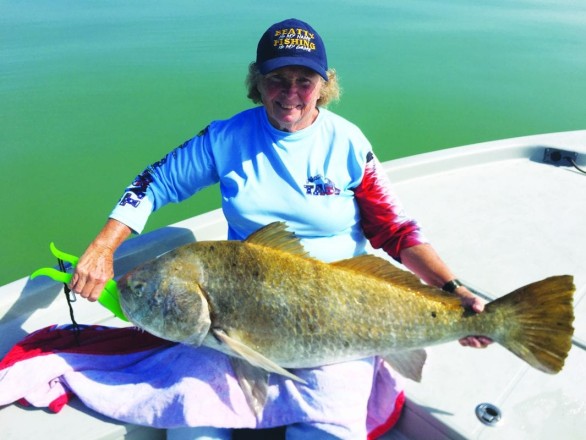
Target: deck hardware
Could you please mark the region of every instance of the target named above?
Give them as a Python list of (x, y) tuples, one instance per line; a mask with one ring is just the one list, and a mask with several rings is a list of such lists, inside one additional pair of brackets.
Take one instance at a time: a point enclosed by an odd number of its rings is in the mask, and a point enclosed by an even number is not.
[(543, 163), (550, 164), (558, 166), (572, 166), (573, 162), (577, 161), (578, 156), (576, 152), (569, 151), (553, 148), (545, 148), (544, 152)]
[(489, 403), (482, 403), (477, 406), (475, 411), (476, 415), (480, 421), (484, 424), (488, 426), (496, 426), (500, 422), (502, 418), (502, 414), (499, 408)]

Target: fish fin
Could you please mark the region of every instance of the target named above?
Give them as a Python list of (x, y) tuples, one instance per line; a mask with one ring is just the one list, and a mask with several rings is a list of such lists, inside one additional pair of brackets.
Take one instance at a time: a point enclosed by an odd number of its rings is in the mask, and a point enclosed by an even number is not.
[(348, 259), (338, 261), (330, 264), (334, 266), (348, 270), (354, 271), (363, 275), (372, 276), (412, 291), (415, 293), (430, 296), (445, 303), (460, 306), (461, 302), (458, 296), (445, 292), (438, 288), (424, 284), (411, 272), (398, 268), (385, 259), (371, 254), (364, 254)]
[(365, 254), (330, 263), (332, 265), (364, 274), (387, 280), (393, 280), (399, 276), (400, 281), (406, 273), (410, 275), (421, 285), (420, 281), (413, 275), (395, 266), (385, 259), (371, 254)]
[(257, 230), (244, 240), (246, 243), (259, 245), (302, 257), (308, 257), (308, 253), (304, 248), (299, 239), (293, 232), (287, 230), (287, 225), (283, 222), (274, 222)]
[(568, 275), (547, 278), (520, 288), (487, 304), (482, 315), (496, 314), (498, 318), (497, 334), (489, 336), (532, 366), (546, 373), (554, 374), (560, 371), (572, 345), (572, 337), (574, 329), (572, 323), (574, 319), (573, 296), (575, 289), (572, 276)]
[(404, 377), (420, 383), (422, 376), (422, 370), (427, 357), (426, 351), (423, 349), (416, 349), (414, 350), (395, 352), (383, 357), (386, 362), (396, 371)]
[(225, 344), (236, 354), (244, 359), (255, 367), (261, 368), (269, 372), (276, 373), (298, 382), (306, 384), (306, 381), (291, 373), (277, 364), (251, 348), (229, 336), (224, 331), (214, 328), (213, 333), (221, 342)]
[(268, 372), (251, 364), (244, 359), (232, 357), (231, 362), (235, 375), (242, 390), (249, 406), (257, 418), (261, 419), (262, 413), (268, 397)]

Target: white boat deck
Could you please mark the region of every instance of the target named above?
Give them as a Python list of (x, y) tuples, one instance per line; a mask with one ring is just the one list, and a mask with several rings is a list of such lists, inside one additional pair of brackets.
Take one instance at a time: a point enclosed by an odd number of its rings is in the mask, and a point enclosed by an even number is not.
[[(569, 166), (555, 166), (543, 163), (544, 148), (549, 147), (578, 152), (577, 163), (586, 167), (586, 131), (505, 140), (446, 150), (388, 162), (384, 164), (409, 214), (420, 221), (428, 238), (463, 281), (489, 297), (498, 297), (520, 286), (551, 275), (573, 274), (577, 288), (575, 300), (576, 315), (574, 344), (563, 371), (554, 377), (536, 371), (496, 344), (485, 350), (467, 349), (453, 343), (431, 348), (421, 384), (405, 381), (408, 401), (397, 429), (384, 438), (433, 438), (516, 439), (583, 438), (586, 433), (586, 290), (586, 176)], [(164, 431), (131, 426), (101, 418), (78, 403), (56, 415), (12, 405), (0, 409), (0, 430), (3, 439), (53, 438), (66, 439), (164, 438)], [(60, 285), (50, 280), (40, 278), (33, 281), (25, 279), (0, 287), (0, 356), (28, 333), (51, 324), (70, 322)], [(204, 239), (224, 239), (226, 227), (221, 212), (215, 211), (128, 241), (117, 254), (116, 273), (121, 274), (136, 264), (186, 242)], [(121, 321), (111, 317), (107, 310), (84, 301), (75, 304), (76, 321), (88, 324), (122, 325)], [(475, 407), (486, 401), (502, 410), (502, 421), (494, 427), (482, 424), (475, 415)]]
[[(408, 438), (427, 438), (432, 427), (436, 432), (433, 438), (512, 439), (578, 439), (586, 436), (586, 293), (586, 176), (571, 167), (543, 164), (544, 147), (552, 147), (579, 152), (582, 166), (586, 161), (586, 131), (559, 136), (529, 137), (460, 148), (389, 162), (387, 169), (408, 212), (421, 222), (428, 238), (462, 280), (492, 298), (508, 293), (518, 287), (551, 275), (573, 274), (577, 288), (575, 299), (576, 315), (574, 344), (562, 373), (552, 376), (536, 371), (499, 346), (492, 346), (485, 350), (464, 349), (456, 343), (431, 348), (421, 384), (406, 382), (409, 400), (399, 428)], [(496, 405), (502, 412), (502, 421), (496, 426), (484, 426), (475, 415), (476, 405), (487, 402)]]

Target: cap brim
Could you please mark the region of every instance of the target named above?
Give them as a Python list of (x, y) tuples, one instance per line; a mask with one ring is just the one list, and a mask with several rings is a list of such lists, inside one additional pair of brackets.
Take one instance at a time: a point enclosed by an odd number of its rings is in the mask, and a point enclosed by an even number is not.
[(280, 68), (291, 66), (301, 66), (306, 67), (314, 71), (324, 78), (326, 81), (328, 80), (327, 71), (317, 63), (302, 57), (278, 57), (266, 61), (258, 66), (260, 73), (264, 75)]

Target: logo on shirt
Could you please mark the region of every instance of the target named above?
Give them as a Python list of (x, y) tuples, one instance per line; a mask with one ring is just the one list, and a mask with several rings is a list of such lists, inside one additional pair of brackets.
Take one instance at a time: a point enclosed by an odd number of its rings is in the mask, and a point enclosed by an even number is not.
[(327, 177), (324, 177), (320, 174), (310, 177), (309, 177), (304, 187), (308, 195), (322, 196), (331, 195), (340, 195), (340, 189), (336, 188), (335, 183)]
[[(130, 186), (126, 188), (126, 192), (119, 201), (120, 206), (130, 205), (136, 208), (140, 205), (141, 201), (145, 196), (149, 185), (154, 181), (153, 174), (156, 170), (158, 168), (162, 166), (166, 163), (169, 156), (176, 157), (178, 151), (188, 146), (190, 140), (188, 140), (176, 148), (166, 156), (160, 160), (147, 167), (141, 174), (136, 177)], [(207, 127), (200, 131), (199, 136), (205, 135), (207, 131)]]
[(138, 175), (130, 186), (125, 190), (127, 191), (120, 200), (119, 203), (120, 206), (130, 205), (135, 208), (139, 206), (141, 201), (146, 195), (146, 191), (149, 185), (153, 180), (152, 176), (148, 168), (142, 173), (143, 174)]

